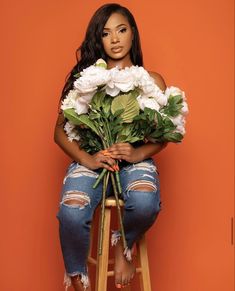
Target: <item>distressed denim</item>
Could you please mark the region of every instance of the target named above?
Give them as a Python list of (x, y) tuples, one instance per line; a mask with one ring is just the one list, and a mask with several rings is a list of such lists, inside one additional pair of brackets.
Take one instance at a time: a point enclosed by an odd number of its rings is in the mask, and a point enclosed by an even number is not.
[[(63, 183), (60, 200), (59, 210), (56, 216), (59, 221), (59, 234), (65, 269), (64, 283), (67, 289), (71, 284), (71, 276), (79, 275), (83, 284), (85, 290), (89, 285), (87, 266), (87, 259), (89, 250), (90, 236), (90, 230), (94, 212), (102, 198), (102, 184), (101, 182), (95, 190), (92, 187), (101, 170), (90, 170), (74, 161), (68, 167)], [(158, 214), (161, 209), (160, 192), (159, 173), (153, 160), (150, 158), (141, 162), (133, 164), (128, 164), (120, 169), (120, 179), (123, 192), (124, 207), (123, 212), (123, 224), (127, 243), (127, 247), (124, 251), (127, 260), (131, 260), (131, 249), (133, 245), (152, 225), (156, 219)], [(112, 245), (116, 244), (121, 235), (119, 230), (112, 232), (111, 241)], [(139, 186), (147, 186), (148, 191), (134, 190)], [(107, 197), (111, 195), (111, 185), (108, 185)], [(72, 199), (78, 202), (77, 204), (65, 204)]]

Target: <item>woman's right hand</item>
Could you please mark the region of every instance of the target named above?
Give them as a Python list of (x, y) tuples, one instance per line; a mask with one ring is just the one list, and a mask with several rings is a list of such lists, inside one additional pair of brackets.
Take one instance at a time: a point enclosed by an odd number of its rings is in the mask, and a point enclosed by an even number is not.
[(62, 113), (58, 115), (58, 116), (55, 128), (54, 135), (54, 139), (56, 143), (60, 146), (63, 151), (75, 161), (76, 161), (82, 165), (92, 170), (95, 170), (99, 168), (106, 168), (107, 170), (114, 171), (119, 169), (115, 167), (116, 163), (114, 159), (104, 154), (106, 152), (104, 151), (100, 151), (92, 155), (88, 153), (84, 150), (80, 149), (79, 144), (79, 142), (73, 140), (72, 142), (69, 141), (67, 136), (64, 130), (64, 124), (65, 120), (63, 115)]
[(92, 155), (88, 155), (90, 156), (85, 159), (87, 160), (82, 161), (82, 164), (88, 168), (92, 170), (95, 170), (100, 168), (104, 168), (113, 172), (117, 170), (116, 165), (116, 161), (108, 156), (106, 155), (104, 155), (104, 151), (100, 151)]

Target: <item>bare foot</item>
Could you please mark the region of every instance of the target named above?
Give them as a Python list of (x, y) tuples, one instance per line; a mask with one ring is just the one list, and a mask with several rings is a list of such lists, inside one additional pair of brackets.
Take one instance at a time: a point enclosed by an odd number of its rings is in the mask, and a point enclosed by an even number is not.
[(115, 248), (115, 265), (114, 269), (115, 275), (115, 284), (117, 288), (121, 288), (127, 286), (131, 281), (134, 276), (135, 272), (135, 268), (136, 269), (133, 263), (128, 261), (127, 260), (124, 255), (123, 252), (123, 248), (121, 240), (119, 240), (116, 245)]
[[(75, 276), (71, 277), (72, 284), (74, 288), (75, 291), (84, 291), (84, 288), (82, 283), (81, 282), (80, 276), (76, 275), (78, 276)], [(86, 288), (86, 291), (91, 291), (91, 287), (90, 286)]]

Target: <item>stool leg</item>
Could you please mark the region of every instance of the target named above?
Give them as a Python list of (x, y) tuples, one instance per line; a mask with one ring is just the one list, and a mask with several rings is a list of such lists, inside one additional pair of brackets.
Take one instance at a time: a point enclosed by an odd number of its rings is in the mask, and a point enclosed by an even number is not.
[[(105, 208), (105, 214), (104, 225), (103, 238), (102, 253), (103, 254), (99, 255), (97, 250), (97, 259), (96, 280), (96, 291), (106, 291), (107, 289), (107, 275), (108, 269), (109, 249), (110, 229), (111, 209), (107, 208)], [(101, 216), (100, 218), (100, 224), (101, 222)], [(99, 236), (100, 238), (100, 233)]]
[(151, 285), (149, 268), (147, 250), (147, 246), (145, 238), (145, 236), (143, 236), (137, 244), (137, 246), (139, 257), (141, 269), (140, 280), (141, 291), (151, 291)]

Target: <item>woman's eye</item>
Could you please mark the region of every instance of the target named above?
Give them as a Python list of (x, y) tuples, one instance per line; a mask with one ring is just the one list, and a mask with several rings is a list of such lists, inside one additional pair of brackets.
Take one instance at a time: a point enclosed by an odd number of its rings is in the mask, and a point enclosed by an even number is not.
[(123, 33), (127, 31), (127, 29), (126, 28), (122, 28), (122, 30), (121, 28), (119, 32)]
[(102, 35), (102, 37), (104, 37), (108, 36), (108, 32), (103, 32)]

